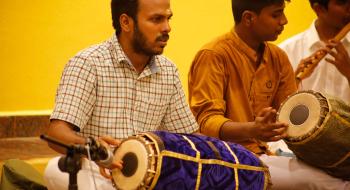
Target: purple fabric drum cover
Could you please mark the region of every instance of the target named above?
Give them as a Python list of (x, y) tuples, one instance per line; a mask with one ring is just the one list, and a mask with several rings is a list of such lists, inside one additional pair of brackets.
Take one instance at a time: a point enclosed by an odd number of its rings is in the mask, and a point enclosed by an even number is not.
[(156, 167), (156, 172), (148, 189), (170, 190), (173, 189), (185, 190), (189, 189), (194, 190), (194, 189), (211, 190), (215, 189), (220, 190), (228, 189), (232, 190), (236, 189), (247, 190), (261, 190), (270, 188), (270, 177), (268, 169), (258, 157), (242, 146), (237, 144), (222, 141), (215, 138), (199, 135), (178, 134), (161, 131), (155, 131), (142, 134), (157, 144), (158, 153)]

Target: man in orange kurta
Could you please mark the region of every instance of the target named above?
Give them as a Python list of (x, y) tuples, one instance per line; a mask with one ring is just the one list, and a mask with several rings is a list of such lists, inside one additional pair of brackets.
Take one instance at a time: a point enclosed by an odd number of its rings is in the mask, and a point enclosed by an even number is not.
[[(189, 91), (191, 108), (201, 127), (201, 132), (205, 134), (227, 140), (236, 140), (227, 136), (223, 131), (224, 125), (234, 125), (238, 122), (243, 122), (244, 127), (254, 128), (254, 122), (263, 108), (272, 107), (276, 110), (282, 102), (289, 95), (297, 91), (293, 70), (285, 53), (280, 49), (274, 45), (267, 43), (261, 43), (263, 50), (260, 55), (250, 47), (233, 30), (216, 39), (202, 48), (197, 54), (192, 65), (189, 76)], [(238, 142), (244, 145), (253, 152), (260, 154), (266, 153), (266, 143), (253, 134), (243, 134), (249, 138), (238, 140)], [(280, 127), (284, 129), (285, 125), (273, 125), (271, 129)], [(271, 137), (280, 138), (283, 133), (279, 133)], [(275, 110), (269, 109), (272, 115)]]
[(286, 54), (276, 46), (266, 42), (276, 40), (287, 21), (284, 12), (285, 5), (284, 0), (232, 0), (232, 7), (236, 25), (233, 30), (204, 46), (197, 54), (192, 64), (189, 75), (189, 100), (191, 108), (200, 126), (201, 133), (228, 141), (239, 143), (259, 155), (261, 159), (269, 168), (273, 185), (271, 189), (304, 189), (320, 189), (324, 190), (339, 189), (350, 189), (350, 183), (330, 176), (323, 171), (309, 166), (295, 158), (279, 156), (270, 156), (266, 142), (279, 140), (286, 137), (287, 124), (276, 122), (276, 111), (284, 100), (297, 90), (294, 72)]

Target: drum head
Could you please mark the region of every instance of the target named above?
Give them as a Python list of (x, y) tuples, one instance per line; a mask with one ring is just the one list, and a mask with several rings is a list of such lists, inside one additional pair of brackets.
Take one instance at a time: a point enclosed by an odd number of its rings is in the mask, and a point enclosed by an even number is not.
[(146, 148), (142, 142), (136, 139), (129, 139), (122, 142), (120, 146), (114, 154), (116, 158), (121, 158), (124, 162), (122, 170), (118, 169), (112, 170), (112, 174), (113, 180), (118, 189), (125, 189), (129, 190), (136, 189), (142, 184), (147, 172), (148, 166), (148, 152)]
[(314, 127), (318, 126), (319, 120), (321, 113), (321, 107), (319, 102), (317, 98), (313, 93), (307, 92), (303, 92), (301, 93), (297, 93), (290, 97), (282, 104), (278, 114), (278, 121), (287, 123), (289, 126), (287, 133), (289, 139), (303, 139), (303, 137), (308, 136), (313, 131)]

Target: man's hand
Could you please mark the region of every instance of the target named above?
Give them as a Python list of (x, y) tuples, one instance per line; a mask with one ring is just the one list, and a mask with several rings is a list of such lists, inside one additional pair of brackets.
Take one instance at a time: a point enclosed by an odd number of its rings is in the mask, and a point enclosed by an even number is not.
[(301, 60), (295, 72), (296, 79), (298, 80), (302, 80), (308, 77), (312, 74), (314, 70), (317, 66), (321, 59), (326, 55), (329, 50), (329, 49), (325, 47), (317, 51), (310, 56), (306, 58)]
[(328, 51), (327, 52), (334, 58), (325, 58), (326, 61), (334, 65), (337, 69), (343, 75), (349, 80), (350, 78), (350, 58), (348, 53), (344, 46), (341, 42), (333, 40), (328, 41), (330, 42), (326, 45)]
[[(107, 149), (116, 148), (119, 146), (120, 142), (119, 140), (115, 139), (110, 136), (103, 136), (98, 139), (99, 143)], [(107, 168), (109, 170), (118, 169), (122, 169), (123, 167), (123, 161), (119, 158), (113, 157), (113, 161), (111, 165)], [(112, 179), (112, 178), (111, 174), (107, 174), (106, 170), (106, 168), (102, 166), (97, 162), (100, 168), (100, 171), (101, 175), (108, 179)]]
[[(99, 143), (107, 149), (110, 150), (112, 147), (113, 149), (119, 146), (120, 142), (119, 140), (115, 139), (110, 136), (103, 136), (98, 139)], [(122, 164), (123, 164), (122, 160), (119, 159), (121, 158), (115, 158), (114, 156), (113, 161), (113, 163), (111, 165), (108, 169), (113, 169), (117, 168), (122, 169)]]
[(288, 126), (288, 125), (284, 123), (276, 122), (276, 110), (270, 107), (266, 108), (264, 108), (258, 115), (255, 120), (255, 123), (253, 131), (255, 138), (266, 142), (275, 141), (277, 141), (286, 137), (287, 137), (287, 133), (286, 133)]

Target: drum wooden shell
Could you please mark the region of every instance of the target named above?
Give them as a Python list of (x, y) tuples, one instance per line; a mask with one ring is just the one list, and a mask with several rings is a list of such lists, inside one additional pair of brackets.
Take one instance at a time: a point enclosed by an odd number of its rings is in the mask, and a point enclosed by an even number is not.
[(166, 189), (248, 189), (269, 189), (270, 185), (270, 177), (268, 169), (258, 157), (240, 145), (201, 135), (178, 134), (161, 131), (155, 131), (136, 135), (122, 141), (120, 145), (115, 151), (114, 156), (123, 160), (124, 164), (123, 170), (117, 169), (112, 170), (113, 183), (117, 189), (157, 189), (161, 190)]
[(277, 115), (277, 120), (289, 124), (288, 132), (288, 137), (284, 139), (289, 148), (293, 151), (296, 156), (311, 165), (321, 168), (331, 175), (344, 179), (350, 180), (350, 107), (344, 102), (338, 99), (310, 90), (308, 91), (301, 91), (290, 96), (282, 103)]

